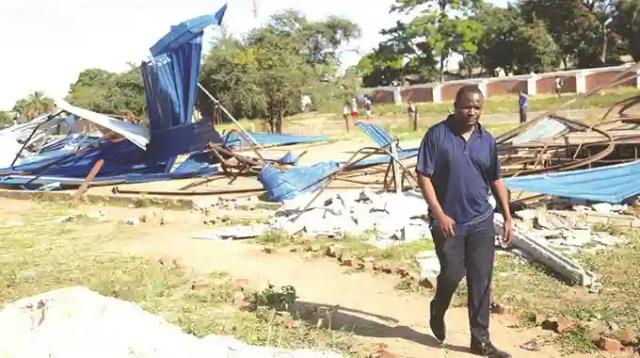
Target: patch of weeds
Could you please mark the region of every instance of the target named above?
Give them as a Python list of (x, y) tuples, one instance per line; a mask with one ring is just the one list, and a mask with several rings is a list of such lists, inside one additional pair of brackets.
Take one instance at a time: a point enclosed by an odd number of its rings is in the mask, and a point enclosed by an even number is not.
[(569, 354), (576, 353), (592, 353), (595, 347), (591, 340), (590, 334), (588, 328), (581, 326), (577, 327), (577, 328), (563, 334), (558, 337), (557, 341), (562, 348), (563, 353)]
[(433, 241), (428, 239), (421, 239), (416, 241), (405, 244), (401, 244), (392, 246), (385, 249), (380, 254), (382, 258), (389, 260), (396, 261), (409, 262), (414, 263), (416, 255), (424, 251), (430, 251), (435, 249), (434, 246)]
[(421, 294), (425, 292), (424, 288), (412, 279), (406, 277), (401, 279), (395, 287), (396, 290), (407, 292), (413, 294)]
[(296, 291), (293, 286), (283, 286), (280, 290), (276, 290), (273, 285), (269, 284), (264, 290), (254, 295), (254, 298), (256, 307), (264, 307), (272, 309), (276, 311), (291, 312), (297, 298)]
[(614, 236), (626, 236), (628, 232), (628, 228), (626, 228), (618, 227), (602, 223), (595, 223), (592, 227), (592, 231), (597, 232), (602, 232), (607, 233)]
[(277, 230), (269, 230), (262, 235), (256, 238), (255, 242), (262, 244), (267, 244), (281, 246), (285, 246), (294, 243), (294, 238), (283, 231)]

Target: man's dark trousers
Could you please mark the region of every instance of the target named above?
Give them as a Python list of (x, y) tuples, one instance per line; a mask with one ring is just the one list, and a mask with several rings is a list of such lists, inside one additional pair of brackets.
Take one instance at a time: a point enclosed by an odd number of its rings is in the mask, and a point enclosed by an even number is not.
[(442, 319), (449, 306), (453, 295), (460, 281), (466, 274), (468, 290), (468, 305), (472, 342), (489, 343), (489, 327), (491, 284), (495, 251), (495, 231), (493, 223), (493, 214), (484, 219), (464, 225), (455, 225), (455, 238), (447, 238), (434, 222), (432, 229), (432, 234), (438, 258), (442, 269), (437, 279), (436, 295), (431, 303), (431, 313)]

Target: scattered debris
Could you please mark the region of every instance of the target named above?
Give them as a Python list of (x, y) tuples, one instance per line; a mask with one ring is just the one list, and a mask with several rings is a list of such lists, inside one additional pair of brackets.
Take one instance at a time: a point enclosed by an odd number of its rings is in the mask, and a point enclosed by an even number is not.
[[(595, 274), (586, 270), (574, 261), (549, 247), (547, 243), (533, 236), (528, 232), (526, 233), (522, 230), (515, 229), (513, 233), (513, 237), (512, 246), (528, 260), (532, 260), (543, 264), (557, 273), (568, 282), (572, 284), (579, 284), (586, 287), (595, 287), (600, 285)], [(496, 233), (502, 233), (503, 218), (500, 215), (496, 215), (495, 219)]]
[[(428, 208), (420, 193), (414, 192), (408, 192), (401, 194), (382, 193), (378, 194), (366, 189), (359, 192), (347, 191), (336, 194), (327, 194), (321, 200), (317, 200), (318, 205), (302, 210), (309, 201), (310, 195), (303, 195), (284, 203), (271, 224), (272, 228), (285, 231), (290, 234), (303, 233), (311, 237), (326, 236), (362, 235), (368, 233), (374, 235), (377, 241), (389, 240), (410, 242), (426, 237), (430, 237), (429, 227), (426, 216)], [(386, 241), (385, 246), (392, 242)]]
[(269, 228), (265, 225), (258, 224), (250, 226), (231, 226), (222, 228), (206, 234), (200, 236), (194, 237), (194, 239), (205, 240), (233, 240), (254, 238), (259, 236), (265, 233)]
[(424, 251), (415, 256), (416, 261), (420, 270), (420, 281), (428, 280), (434, 282), (436, 281), (436, 277), (440, 274), (440, 263), (437, 256), (435, 251)]
[(140, 219), (137, 217), (133, 217), (126, 220), (127, 225), (136, 226), (140, 224)]

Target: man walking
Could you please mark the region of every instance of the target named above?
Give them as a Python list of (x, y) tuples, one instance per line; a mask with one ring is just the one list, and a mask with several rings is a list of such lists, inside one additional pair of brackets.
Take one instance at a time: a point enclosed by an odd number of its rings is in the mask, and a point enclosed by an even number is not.
[(464, 86), (458, 91), (455, 102), (455, 113), (429, 129), (424, 137), (419, 151), (417, 169), (419, 183), (424, 197), (428, 205), (434, 243), (441, 267), (437, 282), (436, 293), (430, 307), (430, 326), (436, 338), (444, 342), (446, 334), (444, 317), (459, 282), (466, 274), (468, 289), (468, 304), (471, 333), (471, 352), (478, 355), (497, 358), (507, 358), (512, 356), (498, 349), (491, 343), (489, 335), (490, 293), (495, 251), (495, 232), (493, 224), (493, 208), (488, 201), (489, 191), (493, 193), (502, 210), (504, 217), (503, 243), (508, 244), (511, 239), (511, 219), (506, 190), (501, 178), (495, 140), (479, 123), (484, 100), (482, 92), (476, 86)]
[(528, 97), (523, 91), (519, 91), (519, 108), (520, 120), (520, 124), (524, 124), (525, 123), (527, 119), (528, 103)]

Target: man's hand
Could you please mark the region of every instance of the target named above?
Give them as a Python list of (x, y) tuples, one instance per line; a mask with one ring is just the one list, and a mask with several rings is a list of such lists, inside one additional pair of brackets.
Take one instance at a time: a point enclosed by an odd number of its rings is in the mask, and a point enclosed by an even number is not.
[(440, 229), (445, 235), (448, 238), (454, 238), (455, 236), (455, 221), (447, 215), (443, 214), (436, 218), (438, 225)]
[(512, 242), (513, 238), (512, 233), (512, 219), (510, 218), (506, 218), (504, 222), (503, 229), (502, 244), (506, 247), (510, 246)]

